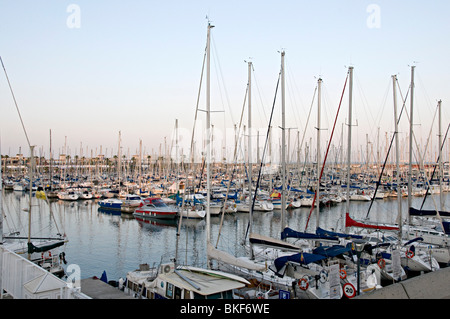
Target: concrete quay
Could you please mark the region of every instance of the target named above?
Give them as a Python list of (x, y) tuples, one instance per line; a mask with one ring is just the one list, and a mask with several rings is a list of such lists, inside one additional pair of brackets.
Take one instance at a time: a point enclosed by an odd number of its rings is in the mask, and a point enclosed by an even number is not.
[(106, 283), (99, 279), (93, 278), (81, 279), (81, 292), (93, 299), (135, 299), (131, 296), (128, 296), (123, 292), (116, 288)]
[(356, 297), (353, 299), (450, 299), (450, 267), (445, 267), (433, 272), (428, 273), (408, 279), (404, 281), (381, 288), (369, 293), (364, 294)]

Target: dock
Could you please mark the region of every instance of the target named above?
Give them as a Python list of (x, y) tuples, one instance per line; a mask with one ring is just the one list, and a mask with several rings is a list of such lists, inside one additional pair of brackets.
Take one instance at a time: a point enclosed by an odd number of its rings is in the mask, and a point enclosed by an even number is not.
[(106, 283), (99, 279), (95, 278), (87, 278), (81, 280), (81, 292), (93, 299), (135, 299), (131, 296), (127, 295), (122, 291)]
[(387, 286), (369, 293), (358, 296), (354, 299), (450, 299), (450, 267), (446, 267), (435, 271), (417, 276), (398, 283)]

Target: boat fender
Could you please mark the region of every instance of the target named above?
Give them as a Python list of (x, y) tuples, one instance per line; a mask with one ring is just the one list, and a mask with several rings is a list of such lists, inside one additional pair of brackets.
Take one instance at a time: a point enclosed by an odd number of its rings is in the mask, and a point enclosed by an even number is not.
[(305, 277), (301, 278), (298, 282), (298, 285), (301, 290), (306, 291), (308, 289), (309, 285), (307, 277)]
[(347, 274), (345, 270), (344, 269), (340, 269), (340, 277), (341, 279), (345, 279), (347, 276)]
[(64, 262), (62, 263), (67, 264), (67, 262), (65, 258), (65, 254), (66, 253), (62, 252), (59, 254), (59, 258)]
[(386, 263), (385, 259), (381, 258), (382, 259), (379, 259), (377, 263), (380, 268), (380, 269), (384, 269), (386, 264)]
[(328, 279), (328, 272), (324, 270), (322, 270), (319, 274), (319, 279), (321, 283), (325, 283)]

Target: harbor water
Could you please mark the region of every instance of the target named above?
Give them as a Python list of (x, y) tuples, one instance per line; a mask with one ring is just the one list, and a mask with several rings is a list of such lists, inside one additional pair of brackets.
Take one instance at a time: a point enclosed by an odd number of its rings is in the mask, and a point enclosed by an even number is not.
[[(146, 263), (152, 266), (176, 258), (178, 263), (206, 267), (206, 220), (183, 219), (180, 226), (178, 218), (174, 221), (139, 219), (128, 213), (100, 209), (96, 200), (60, 201), (62, 200), (47, 201), (33, 197), (31, 208), (31, 233), (33, 237), (50, 237), (59, 233), (67, 235), (68, 241), (62, 248), (66, 255), (66, 273), (78, 268), (80, 279), (102, 276), (105, 271), (109, 281), (125, 277), (128, 272), (138, 268), (140, 264)], [(237, 256), (244, 256), (246, 252), (243, 243), (248, 230), (249, 213), (225, 213), (222, 226), (220, 217), (211, 217), (211, 244), (216, 245), (220, 229), (219, 248)], [(4, 235), (19, 231), (21, 236), (27, 236), (28, 229), (29, 193), (3, 190), (2, 206), (4, 214)], [(395, 223), (398, 213), (398, 206), (396, 198), (376, 199), (369, 212), (370, 202), (350, 201), (350, 215), (355, 219), (365, 219), (368, 213), (369, 220), (388, 223)], [(281, 210), (275, 210), (268, 212), (254, 212), (252, 232), (280, 239), (281, 225)], [(342, 203), (320, 208), (319, 226), (325, 229), (343, 231), (346, 203)], [(303, 232), (308, 222), (308, 232), (314, 232), (317, 225), (315, 209), (310, 215), (311, 207), (303, 207), (293, 210), (288, 210), (286, 218), (289, 227)], [(435, 209), (439, 203), (439, 195), (429, 195), (423, 209)], [(413, 197), (412, 206), (418, 208), (422, 203), (423, 197)], [(402, 198), (402, 214), (406, 217), (407, 207), (407, 198)], [(443, 193), (446, 200), (449, 193)], [(177, 237), (178, 227), (181, 231)]]

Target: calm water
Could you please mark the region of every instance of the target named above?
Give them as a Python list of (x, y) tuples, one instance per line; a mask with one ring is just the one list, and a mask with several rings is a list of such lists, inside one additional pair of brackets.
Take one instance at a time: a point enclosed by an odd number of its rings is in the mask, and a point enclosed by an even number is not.
[[(50, 236), (59, 232), (67, 234), (69, 241), (63, 249), (66, 254), (67, 266), (74, 263), (80, 267), (82, 279), (94, 276), (100, 277), (105, 270), (109, 280), (117, 280), (121, 277), (125, 277), (127, 272), (136, 269), (140, 263), (157, 264), (161, 261), (166, 262), (175, 257), (178, 248), (178, 262), (204, 267), (206, 263), (206, 224), (205, 220), (183, 220), (178, 243), (176, 242), (177, 222), (152, 222), (135, 219), (132, 215), (107, 211), (100, 211), (95, 200), (68, 202), (58, 200), (51, 202), (50, 207), (45, 201), (32, 198), (32, 234), (37, 237)], [(3, 191), (3, 209), (6, 216), (4, 220), (4, 234), (13, 231), (20, 231), (22, 236), (26, 236), (28, 227), (28, 213), (23, 210), (28, 208), (30, 198), (23, 192)], [(225, 215), (218, 248), (239, 256), (245, 255), (241, 244), (247, 229), (249, 218), (248, 212)], [(254, 212), (253, 232), (276, 238), (280, 237), (281, 212), (276, 211), (270, 212)], [(397, 214), (397, 201), (393, 199), (375, 200), (368, 219), (391, 223), (395, 222)], [(342, 217), (345, 212), (345, 202), (338, 205), (321, 209), (319, 224), (323, 229), (340, 229), (344, 223)], [(310, 209), (305, 207), (287, 213), (288, 226), (296, 230), (304, 232)], [(370, 202), (351, 202), (350, 209), (351, 216), (357, 219), (365, 219)], [(220, 225), (220, 217), (212, 217), (211, 222), (211, 232), (212, 244), (216, 243)], [(439, 206), (439, 196), (428, 197), (424, 208), (434, 209), (434, 202)], [(314, 231), (316, 225), (315, 210), (311, 215), (308, 231)], [(419, 208), (423, 198), (413, 198), (413, 206)], [(407, 199), (402, 199), (403, 214), (406, 214)], [(54, 215), (54, 220), (51, 216), (50, 208)]]

